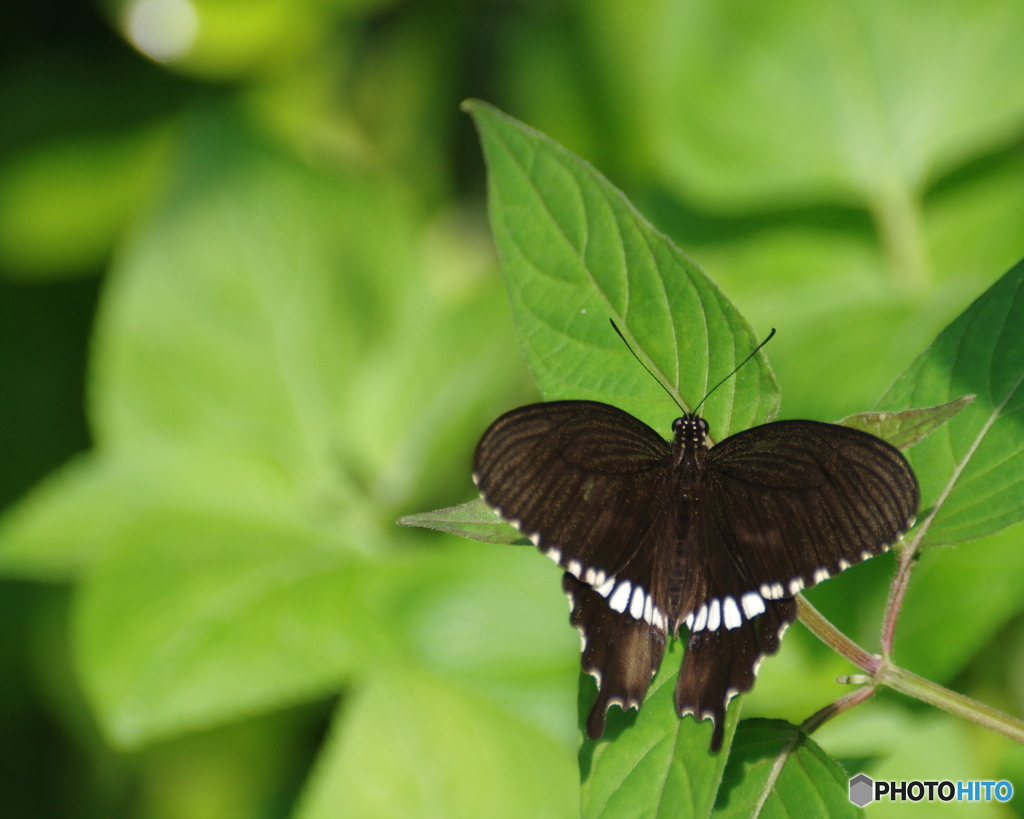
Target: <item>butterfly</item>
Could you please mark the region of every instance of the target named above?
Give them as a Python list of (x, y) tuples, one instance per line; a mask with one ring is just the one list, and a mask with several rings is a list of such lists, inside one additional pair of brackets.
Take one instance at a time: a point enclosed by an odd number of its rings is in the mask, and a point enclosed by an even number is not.
[(673, 422), (670, 442), (628, 412), (600, 402), (567, 400), (528, 405), (504, 414), (486, 430), (474, 453), (473, 479), (484, 501), (564, 570), (562, 586), (571, 603), (571, 622), (581, 633), (583, 670), (595, 677), (599, 691), (585, 726), (592, 741), (601, 738), (610, 705), (639, 709), (669, 641), (687, 628), (686, 648), (674, 694), (676, 713), (713, 721), (711, 751), (722, 748), (726, 707), (733, 696), (751, 690), (761, 659), (777, 651), (783, 631), (796, 618), (796, 594), (888, 548), (914, 523), (919, 503), (919, 487), (910, 466), (896, 447), (858, 429), (807, 420), (774, 421), (739, 432), (709, 448), (709, 424), (696, 412), (686, 412)]

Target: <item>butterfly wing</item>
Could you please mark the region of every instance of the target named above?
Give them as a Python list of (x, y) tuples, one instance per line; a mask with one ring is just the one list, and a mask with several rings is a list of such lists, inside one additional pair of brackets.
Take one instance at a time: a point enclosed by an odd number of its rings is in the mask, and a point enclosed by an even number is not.
[(721, 746), (726, 705), (733, 695), (751, 689), (761, 658), (777, 651), (782, 633), (796, 615), (795, 595), (855, 563), (886, 550), (911, 525), (919, 503), (918, 483), (899, 451), (878, 438), (851, 428), (808, 421), (783, 421), (756, 427), (729, 438), (708, 451), (693, 526), (687, 539), (679, 616), (691, 628), (675, 694), (676, 712), (714, 721), (712, 751)]
[(752, 619), (745, 619), (735, 630), (722, 627), (716, 630), (705, 629), (691, 632), (674, 694), (675, 709), (681, 718), (691, 713), (698, 720), (711, 719), (714, 725), (710, 748), (714, 752), (720, 750), (724, 736), (724, 724), (726, 707), (733, 696), (744, 693), (752, 688), (761, 659), (778, 651), (782, 634), (796, 616), (796, 601), (792, 599), (767, 602), (765, 612)]
[(562, 585), (572, 602), (571, 622), (579, 629), (584, 642), (582, 666), (598, 680), (599, 694), (588, 722), (588, 734), (595, 739), (603, 733), (605, 713), (610, 704), (638, 707), (662, 656), (668, 627), (667, 576), (671, 562), (667, 551), (675, 548), (672, 531), (676, 518), (668, 491), (670, 446), (656, 432), (624, 411), (597, 402), (565, 401), (525, 406), (498, 418), (481, 439), (474, 458), (474, 479), (485, 501), (567, 571)]
[(598, 693), (587, 720), (587, 735), (594, 741), (603, 735), (608, 707), (615, 703), (625, 710), (640, 707), (653, 677), (660, 665), (666, 645), (666, 630), (613, 610), (605, 599), (591, 587), (567, 572), (563, 577), (563, 589), (569, 597), (572, 608), (571, 621), (581, 633), (581, 665), (584, 671), (595, 677)]
[(853, 428), (810, 421), (779, 421), (750, 429), (731, 437), (709, 450), (706, 466), (706, 501), (702, 504), (713, 517), (732, 566), (719, 566), (718, 592), (739, 596), (755, 592), (765, 599), (789, 598), (858, 562), (887, 550), (913, 523), (919, 504), (919, 489), (912, 470), (898, 450), (877, 437)]

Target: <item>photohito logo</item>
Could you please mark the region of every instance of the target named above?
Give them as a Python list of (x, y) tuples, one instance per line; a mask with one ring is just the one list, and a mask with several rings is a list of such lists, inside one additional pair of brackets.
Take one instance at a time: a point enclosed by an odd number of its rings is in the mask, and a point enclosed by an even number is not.
[(958, 801), (980, 802), (989, 801), (1007, 802), (1013, 797), (1013, 786), (1009, 781), (975, 780), (953, 782), (948, 780), (904, 781), (875, 781), (861, 772), (849, 780), (849, 800), (861, 808), (870, 803), (886, 798), (890, 801), (941, 801), (945, 802)]

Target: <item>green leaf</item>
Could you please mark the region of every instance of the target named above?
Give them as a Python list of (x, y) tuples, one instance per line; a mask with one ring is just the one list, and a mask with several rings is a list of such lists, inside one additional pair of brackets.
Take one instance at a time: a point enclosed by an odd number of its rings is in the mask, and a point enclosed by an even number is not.
[(279, 527), (284, 520), (299, 524), (302, 518), (291, 498), (281, 491), (279, 478), (260, 458), (209, 452), (181, 445), (169, 447), (154, 442), (118, 456), (96, 451), (73, 460), (33, 488), (27, 496), (0, 517), (0, 573), (39, 580), (69, 580), (127, 538), (126, 531), (155, 512), (170, 515), (202, 510)]
[(415, 558), (403, 560), (388, 605), (388, 622), (408, 637), (408, 656), (426, 669), (494, 702), (508, 712), (572, 749), (577, 745), (577, 680), (580, 668), (578, 635), (568, 622), (566, 600), (559, 583), (561, 570), (533, 549), (486, 548), (468, 541), (448, 541), (443, 549), (414, 551)]
[(376, 605), (380, 573), (370, 564), (318, 543), (313, 532), (211, 515), (153, 514), (124, 534), (124, 540), (93, 572), (82, 590), (75, 615), (75, 655), (85, 691), (107, 733), (119, 747), (130, 748), (157, 739), (224, 722), (330, 692), (356, 670), (383, 656), (395, 641)]
[(923, 543), (927, 545), (951, 544), (982, 537), (1024, 519), (1024, 440), (1019, 419), (1024, 400), (1024, 261), (1015, 266), (955, 320), (891, 387), (879, 404), (880, 409), (937, 405), (965, 394), (976, 394), (975, 402), (907, 454), (922, 488)]
[(512, 526), (496, 516), (492, 509), (480, 498), (454, 507), (404, 516), (397, 521), (400, 525), (422, 527), (432, 529), (482, 542), (495, 543), (507, 545), (530, 545), (530, 541)]
[(125, 504), (125, 497), (140, 485), (133, 475), (128, 478), (90, 454), (73, 460), (33, 487), (27, 495), (0, 516), (0, 574), (46, 581), (70, 580), (80, 568), (90, 563), (103, 553), (110, 541), (109, 528)]
[[(596, 170), (543, 135), (478, 101), (464, 104), (478, 127), (488, 167), (490, 215), (519, 337), (528, 362), (545, 399), (580, 398), (615, 404), (666, 434), (679, 410), (663, 391), (667, 390), (682, 407), (692, 408), (758, 344), (755, 333), (717, 286), (644, 217)], [(779, 407), (778, 389), (766, 358), (761, 353), (710, 397), (703, 411), (715, 439), (771, 419)], [(653, 372), (660, 385), (645, 372), (608, 325), (613, 318), (642, 362)]]
[(998, 145), (1014, 142), (1024, 110), (1024, 56), (1016, 46), (1016, 34), (1024, 24), (1024, 7), (1012, 0), (912, 2), (787, 0), (754, 6), (744, 0), (702, 0), (685, 4), (656, 0), (628, 9), (608, 0), (584, 5), (606, 79), (626, 121), (630, 150), (645, 152), (651, 165), (673, 182), (683, 195), (721, 206), (767, 205), (825, 197), (854, 198), (897, 216), (897, 201), (911, 199), (930, 179)]
[(89, 397), (97, 450), (52, 478), (6, 516), (0, 530), (0, 571), (38, 578), (65, 578), (85, 568), (74, 624), (77, 669), (104, 730), (121, 746), (135, 746), (329, 692), (406, 644), (408, 632), (383, 615), (380, 600), (396, 578), (392, 562), (378, 566), (354, 555), (387, 551), (399, 533), (385, 524), (395, 507), (419, 493), (449, 494), (447, 476), (467, 476), (466, 429), (484, 425), (525, 382), (496, 281), (448, 267), (444, 284), (427, 281), (413, 247), (415, 224), (399, 188), (367, 172), (315, 174), (228, 117), (204, 116), (186, 126), (174, 190), (149, 213), (116, 265), (97, 326)]
[(762, 817), (766, 819), (788, 819), (795, 816), (857, 817), (864, 814), (848, 800), (848, 777), (841, 767), (797, 727), (780, 720), (748, 719), (740, 722), (733, 739), (732, 749), (715, 806), (714, 817)]
[(936, 407), (903, 410), (899, 412), (874, 412), (862, 413), (846, 417), (837, 423), (864, 431), (883, 439), (899, 449), (906, 449), (915, 445), (951, 419), (974, 400), (974, 395), (966, 395), (947, 403)]
[[(926, 202), (926, 232), (929, 243), (929, 255), (938, 279), (950, 290), (949, 294), (962, 303), (981, 286), (991, 284), (993, 272), (1006, 270), (1024, 255), (1024, 235), (1018, 230), (1020, 213), (1024, 211), (1024, 157), (1019, 150), (1012, 150), (975, 164), (929, 192)], [(940, 292), (932, 291), (930, 300), (940, 296)]]
[(289, 159), (228, 118), (209, 117), (193, 123), (174, 174), (177, 184), (117, 260), (99, 323), (92, 362), (91, 421), (98, 443), (132, 451), (154, 439), (181, 440), (218, 452), (258, 454), (281, 475), (282, 489), (308, 498), (349, 493), (337, 464), (350, 445), (343, 417), (334, 407), (349, 401), (357, 347), (371, 330), (385, 332), (394, 323), (392, 293), (401, 271), (411, 269), (410, 221), (399, 195), (379, 180), (353, 173), (332, 178), (318, 176)]
[(161, 167), (166, 149), (164, 134), (150, 130), (98, 136), (80, 133), (43, 144), (33, 144), (29, 150), (0, 158), (0, 275), (39, 280), (93, 272), (103, 266), (126, 226), (161, 181)]
[(379, 671), (342, 704), (326, 748), (318, 763), (298, 811), (296, 819), (334, 819), (339, 816), (420, 819), (463, 819), (536, 817), (550, 819), (569, 819), (578, 814), (575, 764), (570, 751), (487, 702), (430, 675), (395, 668)]
[[(717, 755), (708, 751), (712, 730), (711, 722), (698, 722), (691, 716), (680, 719), (675, 712), (673, 694), (680, 664), (682, 647), (675, 641), (669, 648), (639, 713), (623, 712), (614, 707), (609, 712), (605, 737), (596, 743), (584, 740), (580, 750), (580, 765), (582, 778), (581, 815), (586, 819), (626, 819), (646, 817), (707, 816), (711, 810), (728, 757), (732, 733), (739, 714), (738, 697), (729, 709), (723, 748)], [(587, 702), (581, 706), (581, 720), (591, 704)]]

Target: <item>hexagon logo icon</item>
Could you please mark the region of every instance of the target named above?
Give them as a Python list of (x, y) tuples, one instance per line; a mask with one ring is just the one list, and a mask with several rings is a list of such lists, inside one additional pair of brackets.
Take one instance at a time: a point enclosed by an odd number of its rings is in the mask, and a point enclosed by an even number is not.
[(849, 780), (849, 800), (854, 804), (860, 807), (864, 807), (874, 800), (873, 791), (873, 780), (863, 773), (860, 773)]

